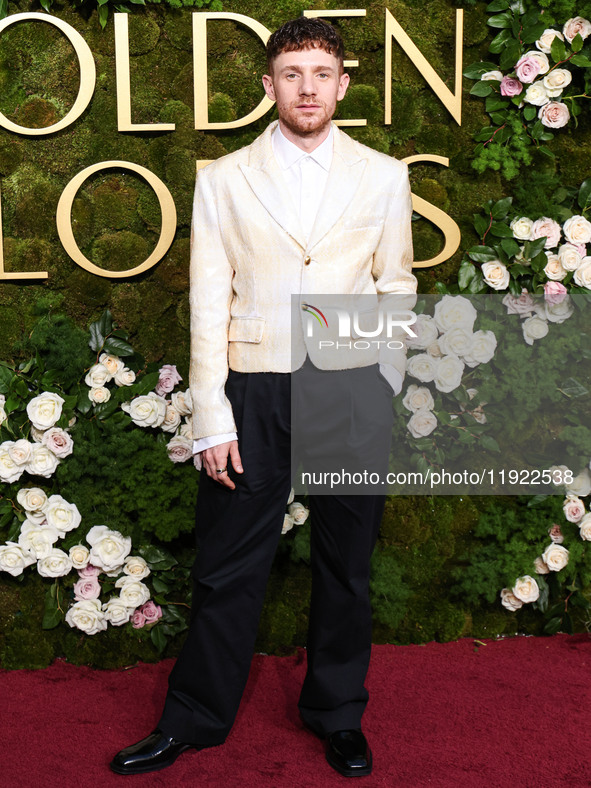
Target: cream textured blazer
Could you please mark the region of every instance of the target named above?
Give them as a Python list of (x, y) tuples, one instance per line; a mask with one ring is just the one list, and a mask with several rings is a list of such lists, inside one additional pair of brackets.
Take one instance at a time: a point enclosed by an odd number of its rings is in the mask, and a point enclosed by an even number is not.
[[(317, 357), (307, 345), (301, 325), (291, 330), (291, 294), (415, 294), (416, 280), (412, 273), (411, 201), (407, 165), (358, 143), (334, 126), (334, 152), (324, 195), (309, 239), (304, 238), (293, 201), (272, 151), (271, 136), (277, 120), (249, 146), (217, 160), (198, 172), (194, 199), (190, 270), (191, 348), (190, 385), (193, 408), (193, 433), (195, 439), (232, 432), (236, 429), (230, 404), (223, 392), (229, 368), (242, 372), (290, 372), (302, 366), (308, 351), (311, 359), (319, 368), (334, 368), (336, 364)], [(394, 360), (388, 359), (404, 375), (405, 357), (400, 351)], [(414, 295), (406, 300), (410, 309), (414, 304)], [(352, 366), (372, 363), (366, 359)]]

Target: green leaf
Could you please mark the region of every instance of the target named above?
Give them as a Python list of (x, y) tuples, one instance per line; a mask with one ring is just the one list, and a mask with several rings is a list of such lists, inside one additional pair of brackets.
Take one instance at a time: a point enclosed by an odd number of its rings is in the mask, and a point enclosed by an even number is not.
[(539, 254), (545, 248), (546, 238), (542, 237), (537, 239), (534, 241), (526, 241), (524, 244), (524, 256), (527, 260), (531, 260)]
[(527, 105), (523, 111), (524, 117), (526, 121), (531, 121), (537, 116), (537, 111), (535, 107), (531, 105)]
[(552, 618), (548, 621), (544, 627), (544, 633), (550, 635), (555, 634), (560, 631), (562, 622), (562, 618), (557, 616)]
[(492, 206), (491, 211), (493, 219), (503, 219), (506, 217), (510, 207), (512, 203), (513, 198), (509, 196), (498, 201)]
[(489, 451), (497, 452), (501, 451), (500, 447), (496, 440), (490, 435), (483, 434), (481, 437), (481, 444), (483, 448)]
[[(577, 199), (579, 207), (584, 211), (591, 203), (591, 179), (586, 179), (580, 186), (578, 195)], [(1, 367), (0, 369), (0, 376), (1, 374)]]
[(584, 41), (579, 32), (577, 34), (571, 43), (571, 47), (574, 53), (578, 53), (582, 49), (584, 45)]
[(84, 391), (81, 391), (77, 402), (77, 408), (80, 413), (86, 414), (90, 411), (92, 407), (92, 403), (88, 395), (88, 390)]
[(521, 39), (524, 45), (532, 44), (542, 36), (547, 26), (543, 23), (537, 23), (530, 27), (524, 25), (524, 29), (521, 35)]
[(499, 69), (496, 63), (480, 61), (467, 66), (463, 72), (464, 76), (470, 79), (479, 80), (484, 73)]
[(458, 283), (461, 290), (467, 289), (471, 280), (476, 276), (477, 270), (473, 264), (464, 259), (461, 264), (458, 273)]
[(134, 355), (134, 351), (133, 347), (122, 339), (120, 339), (114, 336), (109, 336), (104, 343), (104, 351), (110, 354), (116, 355), (119, 357), (124, 357)]
[(490, 27), (497, 28), (509, 28), (513, 21), (513, 16), (510, 11), (506, 11), (488, 19), (487, 23)]
[(467, 253), (472, 260), (482, 263), (497, 259), (497, 252), (491, 247), (482, 245), (478, 245), (471, 248)]
[(485, 105), (485, 109), (487, 113), (491, 113), (499, 110), (509, 108), (509, 101), (506, 99), (496, 95), (494, 96), (489, 96), (486, 100)]
[(475, 83), (470, 91), (470, 95), (481, 97), (485, 97), (490, 95), (493, 91), (493, 87), (490, 81), (480, 81)]
[(508, 70), (512, 70), (514, 66), (519, 59), (521, 54), (521, 47), (518, 41), (511, 37), (508, 41), (504, 49), (500, 51), (499, 65), (503, 71)]
[(494, 54), (498, 54), (504, 51), (506, 47), (509, 40), (513, 40), (511, 32), (506, 29), (502, 29), (493, 39), (489, 47), (489, 51)]
[(490, 220), (479, 214), (474, 214), (474, 226), (477, 233), (480, 237), (483, 237), (487, 231), (489, 227)]
[(566, 396), (570, 398), (576, 398), (586, 396), (589, 394), (589, 390), (581, 383), (572, 377), (569, 377), (558, 386), (558, 390), (562, 392)]
[(506, 10), (511, 6), (509, 0), (493, 0), (490, 4), (486, 6), (486, 12), (493, 13)]
[(513, 238), (513, 232), (510, 227), (506, 224), (502, 222), (493, 222), (490, 229), (491, 234), (496, 237), (505, 238)]
[(534, 257), (531, 261), (531, 266), (534, 272), (538, 273), (542, 272), (546, 265), (547, 265), (548, 259), (544, 251), (542, 251)]
[(47, 592), (45, 596), (44, 605), (44, 613), (42, 621), (42, 628), (46, 630), (55, 628), (62, 620), (63, 616), (58, 606), (57, 595), (58, 584), (53, 584)]
[(581, 67), (591, 67), (591, 60), (584, 55), (580, 54), (576, 54), (570, 58), (570, 62), (575, 65)]
[(107, 23), (109, 10), (107, 5), (103, 5), (98, 8), (98, 16), (99, 22), (102, 28), (106, 28), (105, 27)]
[(504, 238), (501, 242), (501, 247), (509, 257), (514, 257), (518, 254), (520, 250), (520, 246), (514, 238)]
[(147, 545), (139, 547), (138, 553), (144, 558), (149, 565), (151, 569), (162, 571), (169, 569), (178, 563), (178, 562), (170, 552), (154, 545)]
[(162, 627), (157, 624), (150, 630), (150, 637), (152, 642), (160, 654), (163, 652), (167, 644), (167, 638)]

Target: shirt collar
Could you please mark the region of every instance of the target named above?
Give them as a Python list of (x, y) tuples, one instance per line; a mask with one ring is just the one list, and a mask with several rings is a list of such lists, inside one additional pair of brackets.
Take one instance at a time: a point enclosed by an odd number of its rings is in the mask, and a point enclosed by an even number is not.
[(311, 158), (324, 169), (328, 171), (332, 162), (333, 148), (333, 139), (334, 135), (332, 125), (326, 139), (316, 148), (312, 152), (308, 154), (290, 141), (282, 133), (278, 124), (272, 136), (272, 144), (274, 153), (278, 163), (283, 170), (289, 169), (295, 163), (306, 156)]

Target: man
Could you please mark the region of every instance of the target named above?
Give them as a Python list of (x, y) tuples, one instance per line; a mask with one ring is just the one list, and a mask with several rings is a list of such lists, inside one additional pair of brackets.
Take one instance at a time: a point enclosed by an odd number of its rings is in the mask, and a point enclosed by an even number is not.
[[(194, 569), (192, 621), (185, 645), (171, 674), (164, 712), (155, 733), (118, 754), (110, 766), (120, 774), (135, 774), (167, 767), (186, 749), (221, 745), (230, 731), (248, 675), (265, 587), (280, 533), (291, 482), (291, 374), (301, 367), (307, 377), (331, 375), (341, 388), (343, 370), (319, 371), (308, 361), (303, 341), (291, 348), (291, 295), (304, 293), (363, 294), (415, 293), (417, 279), (412, 275), (411, 204), (406, 165), (354, 142), (330, 122), (338, 101), (344, 97), (350, 78), (343, 71), (343, 42), (330, 24), (302, 17), (282, 26), (267, 42), (268, 74), (263, 77), (265, 91), (277, 104), (279, 119), (248, 147), (215, 161), (199, 173), (195, 193), (191, 263), (191, 387), (195, 448), (203, 462), (196, 516), (198, 553)], [(384, 496), (320, 495), (310, 497), (312, 521), (312, 599), (307, 649), (308, 667), (298, 706), (304, 725), (326, 740), (327, 762), (343, 775), (360, 776), (371, 773), (372, 756), (360, 726), (368, 695), (364, 686), (370, 651), (369, 564), (383, 510)], [(352, 371), (381, 382), (382, 433), (390, 434), (392, 393), (375, 365)], [(404, 358), (386, 373), (399, 391), (404, 371)]]

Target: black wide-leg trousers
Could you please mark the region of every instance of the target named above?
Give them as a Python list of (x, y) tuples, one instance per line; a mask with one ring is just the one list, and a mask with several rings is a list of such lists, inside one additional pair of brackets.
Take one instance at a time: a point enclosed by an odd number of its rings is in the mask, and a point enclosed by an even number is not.
[[(230, 373), (225, 390), (234, 412), (244, 473), (228, 472), (237, 485), (233, 492), (201, 473), (196, 515), (197, 556), (193, 570), (194, 587), (190, 628), (183, 648), (171, 673), (165, 706), (158, 728), (178, 740), (206, 747), (222, 743), (232, 727), (247, 680), (266, 586), (281, 530), (292, 480), (291, 375), (278, 373)], [(303, 720), (320, 734), (342, 729), (359, 728), (368, 697), (364, 684), (371, 650), (371, 612), (369, 600), (370, 557), (376, 542), (385, 499), (382, 495), (310, 495), (312, 531), (311, 542), (312, 592), (307, 649), (307, 671), (298, 706)], [(391, 394), (381, 392), (385, 420), (381, 432), (387, 446), (391, 432)], [(347, 420), (359, 421), (368, 397), (357, 403), (349, 402), (345, 408)], [(331, 388), (342, 398), (345, 384), (336, 372), (322, 373), (311, 368), (311, 374), (331, 375)], [(376, 443), (370, 430), (368, 441)]]

